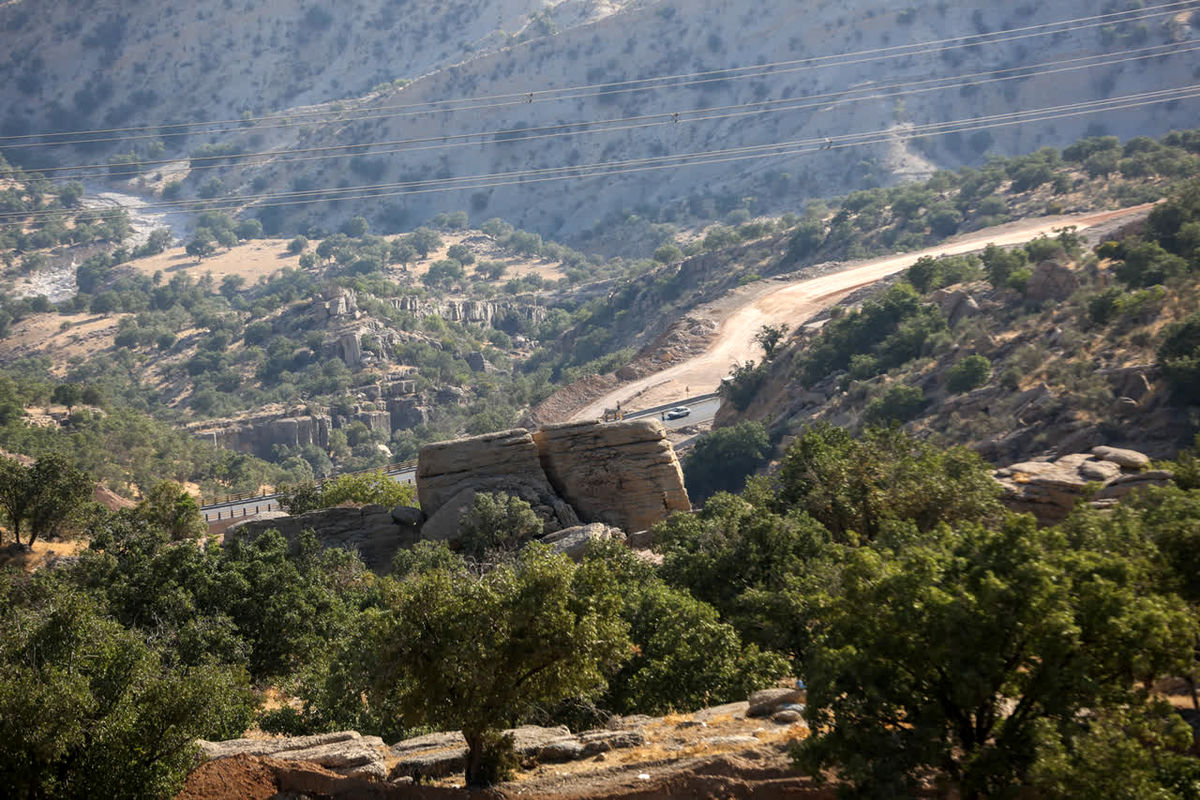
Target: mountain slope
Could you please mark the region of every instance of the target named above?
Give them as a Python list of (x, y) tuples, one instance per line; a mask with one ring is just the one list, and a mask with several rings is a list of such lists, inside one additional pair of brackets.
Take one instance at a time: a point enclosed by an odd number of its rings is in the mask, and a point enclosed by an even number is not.
[[(358, 170), (344, 158), (239, 169), (222, 176), (226, 186), (248, 194), (254, 186), (271, 190), (429, 180), (420, 194), (270, 208), (270, 216), (294, 228), (356, 213), (393, 225), (419, 222), (436, 212), (465, 209), (475, 221), (498, 216), (547, 235), (578, 236), (606, 216), (626, 209), (667, 217), (692, 210), (711, 216), (736, 207), (750, 194), (752, 211), (931, 172), (936, 167), (980, 162), (989, 153), (1017, 153), (1070, 142), (1087, 132), (1147, 136), (1195, 122), (1195, 100), (930, 138), (918, 145), (901, 141), (909, 126), (1071, 103), (1183, 85), (1192, 77), (1187, 54), (1121, 63), (1126, 56), (1112, 55), (1104, 66), (963, 87), (963, 79), (940, 91), (895, 94), (887, 85), (1042, 64), (1187, 40), (1193, 36), (1191, 13), (1109, 26), (1094, 25), (1052, 36), (1009, 35), (1003, 43), (884, 59), (864, 56), (747, 75), (715, 74), (656, 91), (588, 89), (457, 113), (430, 113), (320, 126), (304, 141), (305, 148), (432, 138), (432, 143), (391, 146), (373, 157), (358, 149)], [(796, 4), (790, 0), (769, 0), (750, 9), (721, 0), (665, 0), (443, 69), (368, 103), (380, 107), (542, 91), (873, 50), (985, 32), (1015, 29), (1097, 13), (1094, 4), (1077, 1), (1015, 9), (998, 4), (925, 4), (907, 11), (880, 10), (872, 0)], [(796, 155), (555, 181), (508, 179), (503, 186), (444, 191), (443, 179), (668, 156), (805, 139), (813, 141), (863, 131), (891, 131), (894, 137), (874, 144)], [(638, 128), (560, 136), (524, 129), (636, 118)], [(871, 86), (881, 87), (857, 102), (803, 101), (806, 97)], [(459, 133), (480, 135), (445, 146), (438, 137)], [(691, 196), (696, 202), (664, 212), (663, 208)], [(781, 111), (782, 99), (804, 107)]]
[[(7, 112), (2, 122), (5, 135), (157, 123), (232, 119), (363, 95), (380, 83), (413, 78), (504, 45), (539, 13), (553, 12), (542, 25), (575, 23), (619, 9), (620, 1), (468, 0), (428, 3), (399, 0), (373, 0), (352, 4), (321, 0), (200, 0), (185, 4), (107, 0), (17, 0), (0, 5), (0, 24), (9, 57), (0, 66), (0, 99)], [(192, 146), (206, 140), (195, 136)]]

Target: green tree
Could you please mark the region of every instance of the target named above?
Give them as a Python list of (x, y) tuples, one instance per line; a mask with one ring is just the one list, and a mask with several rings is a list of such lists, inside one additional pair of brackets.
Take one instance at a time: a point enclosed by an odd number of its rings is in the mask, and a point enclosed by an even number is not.
[(195, 760), (196, 738), (223, 739), (238, 736), (251, 721), (253, 700), (244, 671), (207, 664), (191, 667), (180, 666), (138, 634), (103, 616), (92, 600), (73, 592), (50, 586), (42, 598), (19, 604), (9, 591), (0, 601), (0, 622), (6, 634), (0, 638), (0, 790), (12, 798), (64, 797), (171, 798), (178, 792)]
[(216, 247), (211, 239), (202, 237), (198, 235), (186, 244), (185, 249), (186, 254), (195, 258), (199, 261), (205, 257), (211, 255), (216, 251)]
[(989, 244), (981, 255), (981, 259), (989, 282), (996, 288), (1002, 288), (1006, 286), (1013, 273), (1025, 266), (1027, 260), (1024, 249), (1005, 249)]
[(464, 266), (469, 266), (474, 263), (476, 259), (474, 254), (470, 248), (463, 244), (454, 244), (449, 247), (447, 251), (447, 258), (457, 261)]
[(903, 423), (917, 417), (926, 406), (926, 400), (923, 391), (918, 387), (898, 384), (890, 387), (885, 394), (872, 400), (864, 410), (863, 418), (867, 423), (875, 425), (889, 425), (894, 422)]
[(366, 235), (369, 229), (368, 221), (363, 216), (355, 216), (346, 221), (341, 228), (341, 232), (349, 236), (358, 238)]
[(746, 478), (765, 463), (771, 451), (769, 440), (764, 426), (759, 422), (744, 420), (730, 427), (718, 428), (699, 438), (684, 460), (683, 467), (687, 491), (694, 505), (698, 505), (718, 491), (739, 491)]
[(58, 197), (60, 202), (64, 207), (73, 208), (77, 206), (85, 193), (85, 189), (82, 183), (76, 181), (72, 181), (62, 185), (59, 189), (59, 193)]
[(32, 545), (40, 536), (53, 535), (68, 521), (79, 518), (85, 509), (85, 503), (90, 500), (93, 484), (88, 476), (58, 455), (48, 455), (40, 458), (29, 468), (10, 458), (0, 457), (0, 509), (16, 542), (21, 543), (21, 532), (23, 527), (30, 531), (26, 545)]
[(653, 254), (654, 260), (662, 264), (674, 263), (682, 260), (684, 254), (680, 248), (671, 241), (662, 245), (655, 250)]
[(414, 504), (416, 500), (414, 486), (397, 481), (382, 470), (351, 473), (331, 479), (319, 485), (311, 482), (293, 485), (281, 485), (279, 489), (281, 507), (290, 514), (298, 514), (348, 503), (363, 505), (376, 504), (390, 507)]
[(55, 386), (51, 396), (52, 401), (59, 404), (67, 406), (69, 411), (81, 402), (82, 398), (82, 387), (76, 383), (63, 383)]
[(604, 674), (627, 656), (629, 644), (615, 585), (602, 592), (583, 592), (578, 584), (582, 572), (568, 558), (531, 545), (517, 557), (480, 577), (437, 569), (384, 585), (385, 610), (371, 635), (374, 670), (371, 697), (373, 704), (396, 709), (409, 724), (461, 730), (469, 746), (465, 772), (468, 786), (488, 785), (500, 777), (494, 768), (499, 730), (514, 724), (539, 705), (548, 705), (570, 696), (595, 695), (604, 689)]
[(458, 261), (451, 259), (442, 259), (431, 264), (427, 272), (421, 276), (422, 282), (431, 287), (439, 286), (448, 288), (465, 277), (465, 271)]
[(260, 220), (251, 218), (238, 222), (234, 230), (239, 240), (246, 240), (262, 238), (263, 234), (263, 227)]
[(1112, 800), (1193, 800), (1200, 785), (1200, 764), (1186, 753), (1193, 741), (1192, 731), (1182, 717), (1163, 700), (1149, 705), (1100, 710), (1085, 724), (1081, 724), (1068, 748), (1059, 736), (1042, 736), (1045, 743), (1031, 772), (1031, 781), (1039, 796), (1054, 800), (1072, 800), (1079, 797), (1103, 797)]
[(776, 479), (776, 508), (784, 512), (793, 509), (805, 511), (823, 524), (838, 540), (853, 541), (859, 536), (873, 540), (889, 522), (909, 521), (922, 531), (931, 530), (941, 522), (977, 521), (995, 517), (1000, 512), (998, 487), (992, 479), (988, 465), (974, 453), (962, 447), (940, 449), (896, 429), (869, 428), (856, 440), (844, 429), (821, 424), (807, 429), (787, 450)]
[(476, 494), (470, 508), (465, 511), (460, 519), (459, 528), (464, 554), (477, 558), (494, 551), (514, 551), (543, 532), (543, 524), (529, 503), (520, 498), (502, 493), (492, 494), (480, 492)]
[(1185, 405), (1200, 405), (1200, 312), (1192, 314), (1182, 321), (1168, 326), (1164, 332), (1163, 340), (1157, 352), (1157, 359), (1174, 391), (1176, 400)]
[(422, 258), (426, 258), (431, 252), (443, 246), (443, 242), (440, 236), (436, 232), (429, 228), (425, 227), (418, 227), (405, 240)]
[(137, 513), (149, 522), (162, 528), (172, 540), (193, 539), (207, 535), (208, 527), (196, 499), (184, 489), (182, 485), (173, 481), (163, 481), (154, 486), (136, 508)]
[(713, 607), (696, 599), (685, 591), (671, 588), (658, 579), (629, 585), (624, 593), (625, 605), (623, 616), (630, 624), (630, 637), (636, 646), (636, 654), (610, 680), (605, 703), (621, 713), (665, 714), (674, 711), (688, 711), (743, 699), (752, 692), (770, 685), (788, 672), (788, 661), (775, 653), (761, 651), (755, 645), (744, 645), (733, 626), (721, 620)]
[(889, 546), (859, 548), (849, 553), (835, 595), (828, 596), (805, 667), (808, 696), (807, 718), (813, 734), (793, 749), (798, 763), (816, 777), (835, 764), (840, 778), (860, 796), (907, 796), (935, 770), (958, 786), (962, 798), (1009, 796), (1029, 781), (1044, 736), (1053, 736), (1069, 748), (1081, 711), (1141, 704), (1132, 684), (1181, 668), (1197, 637), (1195, 619), (1176, 597), (1155, 594), (1146, 572), (1106, 543), (1103, 549), (1078, 548), (1055, 530), (1039, 530), (1032, 517), (1014, 517), (996, 531), (975, 525), (941, 528), (917, 540), (909, 535)]
[(779, 346), (783, 341), (788, 331), (788, 325), (783, 323), (776, 325), (763, 325), (755, 335), (753, 340), (763, 348), (765, 360), (769, 361), (774, 358)]
[(966, 357), (946, 371), (946, 386), (948, 391), (952, 393), (959, 393), (972, 390), (986, 384), (991, 375), (991, 363), (987, 358), (981, 355), (975, 354)]
[(813, 595), (827, 571), (825, 564), (830, 552), (830, 534), (820, 523), (801, 511), (780, 515), (765, 507), (771, 500), (754, 496), (764, 493), (761, 480), (751, 482), (743, 498), (720, 492), (712, 497), (698, 514), (677, 514), (655, 527), (655, 550), (663, 555), (662, 576), (671, 586), (684, 589), (717, 609), (724, 620), (734, 625), (745, 640), (801, 658), (807, 647), (806, 597)]

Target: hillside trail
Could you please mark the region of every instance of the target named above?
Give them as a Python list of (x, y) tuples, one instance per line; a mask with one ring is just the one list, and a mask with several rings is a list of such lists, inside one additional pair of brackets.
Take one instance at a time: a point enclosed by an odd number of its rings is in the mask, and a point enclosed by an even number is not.
[(1024, 220), (956, 237), (931, 248), (857, 262), (835, 273), (780, 283), (768, 279), (735, 291), (742, 296), (734, 302), (717, 301), (709, 309), (720, 326), (712, 343), (703, 353), (640, 379), (627, 382), (575, 412), (570, 419), (576, 421), (601, 417), (605, 409), (620, 406), (630, 412), (667, 404), (680, 399), (715, 391), (734, 365), (761, 357), (761, 349), (752, 338), (763, 325), (788, 324), (792, 329), (861, 288), (902, 271), (924, 256), (958, 255), (979, 251), (991, 243), (1002, 247), (1020, 244), (1070, 225), (1081, 231), (1127, 216), (1145, 213), (1154, 204), (1144, 204), (1112, 211)]

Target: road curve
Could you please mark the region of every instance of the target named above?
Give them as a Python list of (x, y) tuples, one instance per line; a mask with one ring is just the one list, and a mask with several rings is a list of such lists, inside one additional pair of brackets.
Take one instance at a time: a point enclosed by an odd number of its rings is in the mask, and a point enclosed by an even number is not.
[(762, 325), (783, 323), (794, 327), (824, 309), (835, 304), (853, 291), (904, 270), (923, 256), (956, 255), (979, 251), (988, 245), (1007, 246), (1022, 244), (1042, 234), (1051, 234), (1054, 229), (1069, 226), (1082, 230), (1122, 216), (1144, 212), (1152, 203), (1120, 210), (1022, 221), (957, 237), (932, 248), (859, 262), (841, 271), (819, 277), (782, 283), (764, 293), (749, 296), (746, 303), (736, 308), (722, 319), (715, 339), (705, 352), (669, 368), (621, 385), (573, 414), (571, 420), (584, 420), (601, 416), (606, 408), (615, 408), (618, 402), (631, 411), (658, 406), (680, 396), (715, 391), (734, 363), (759, 358), (762, 352), (752, 338)]

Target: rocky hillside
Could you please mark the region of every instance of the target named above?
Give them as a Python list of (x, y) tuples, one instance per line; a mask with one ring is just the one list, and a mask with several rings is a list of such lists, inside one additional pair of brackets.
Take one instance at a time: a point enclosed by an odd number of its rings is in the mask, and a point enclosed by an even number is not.
[[(1079, 0), (1046, 5), (924, 3), (886, 10), (869, 1), (795, 3), (773, 0), (748, 8), (721, 0), (654, 2), (481, 0), (411, 7), (375, 0), (354, 6), (285, 0), (254, 6), (208, 0), (179, 11), (159, 3), (129, 4), (95, 0), (81, 10), (77, 4), (12, 2), (0, 8), (11, 57), (1, 68), (6, 134), (236, 118), (278, 111), (285, 116), (183, 137), (170, 130), (73, 149), (5, 151), (11, 159), (49, 158), (61, 164), (91, 163), (114, 154), (159, 161), (144, 168), (142, 189), (160, 191), (165, 162), (194, 155), (272, 152), (275, 159), (196, 161), (189, 176), (181, 160), (168, 177), (186, 177), (181, 197), (345, 189), (342, 202), (264, 201), (254, 210), (272, 231), (326, 227), (361, 212), (382, 230), (401, 230), (443, 211), (467, 210), (477, 222), (496, 216), (544, 234), (579, 238), (598, 223), (637, 214), (667, 220), (691, 214), (712, 218), (738, 208), (775, 208), (986, 159), (1070, 142), (1083, 134), (1154, 135), (1195, 122), (1194, 102), (1185, 99), (1093, 114), (1062, 113), (1037, 121), (910, 139), (918, 126), (1175, 88), (1191, 80), (1187, 44), (1194, 34), (1194, 12), (1184, 10), (1070, 24), (1052, 35), (1039, 24), (1094, 17), (1101, 9)], [(805, 151), (749, 160), (640, 161), (618, 174), (597, 175), (590, 165), (675, 156), (807, 140)], [(483, 181), (470, 177), (567, 166), (578, 172)], [(981, 34), (985, 43), (904, 50), (907, 45)], [(365, 199), (354, 187), (425, 181)], [(698, 77), (611, 88), (602, 85), (697, 73)], [(871, 141), (822, 141), (868, 131)], [(468, 179), (446, 192), (449, 178)]]
[[(279, 129), (264, 125), (248, 128), (229, 143), (246, 151), (412, 142), (350, 151), (346, 157), (203, 171), (190, 180), (197, 187), (217, 173), (227, 191), (244, 194), (428, 180), (420, 193), (338, 203), (335, 216), (362, 213), (393, 228), (418, 223), (439, 211), (466, 210), (477, 220), (498, 216), (547, 235), (578, 236), (612, 213), (634, 208), (654, 215), (686, 198), (695, 199), (673, 213), (721, 214), (753, 195), (753, 206), (775, 206), (932, 173), (938, 167), (981, 162), (987, 155), (1028, 152), (1044, 145), (1062, 146), (1086, 133), (1153, 135), (1194, 122), (1194, 109), (1187, 101), (938, 136), (915, 142), (904, 138), (912, 127), (1181, 86), (1190, 79), (1186, 54), (1147, 59), (1129, 50), (1168, 44), (1194, 35), (1189, 13), (1029, 38), (1008, 34), (999, 43), (895, 57), (841, 59), (757, 71), (754, 65), (864, 51), (1026, 27), (1096, 13), (1094, 4), (948, 6), (930, 3), (886, 12), (867, 0), (814, 3), (803, 9), (779, 0), (747, 8), (719, 0), (665, 0), (477, 57), (369, 98), (358, 109), (380, 109), (371, 119)], [(872, 143), (761, 159), (681, 166), (674, 162), (640, 162), (634, 171), (588, 178), (587, 166), (882, 131)], [(263, 209), (271, 223), (298, 229), (329, 222), (328, 202)], [(567, 180), (466, 180), (461, 190), (445, 191), (444, 179), (579, 166)], [(646, 90), (553, 90), (713, 70), (732, 70)], [(381, 109), (499, 95), (511, 97), (460, 113), (389, 113)], [(956, 77), (1014, 68), (986, 80)], [(1107, 63), (1071, 61), (1107, 52)], [(930, 77), (951, 79), (935, 92)]]
[(1096, 251), (1069, 232), (1010, 251), (991, 248), (982, 255), (920, 261), (889, 287), (873, 287), (797, 329), (790, 342), (769, 363), (740, 371), (717, 424), (744, 419), (767, 421), (780, 437), (819, 421), (850, 427), (896, 423), (940, 443), (968, 444), (994, 463), (1004, 465), (1040, 456), (1079, 453), (1103, 445), (1135, 447), (1156, 457), (1169, 457), (1192, 441), (1197, 403), (1195, 309), (1200, 305), (1199, 254), (1189, 233), (1198, 208), (1194, 186), (1150, 213), (1149, 219), (1106, 233)]
[[(529, 36), (602, 16), (622, 6), (620, 0), (459, 0), (429, 4), (375, 0), (351, 5), (330, 1), (273, 0), (259, 3), (205, 0), (182, 5), (162, 2), (132, 3), (109, 0), (34, 2), (18, 0), (0, 5), (0, 26), (4, 31), (8, 59), (0, 66), (5, 135), (58, 130), (77, 130), (163, 123), (232, 119), (367, 95), (379, 84), (410, 80)], [(188, 148), (205, 143), (203, 136), (188, 139)], [(165, 136), (164, 143), (171, 151), (181, 142)]]

